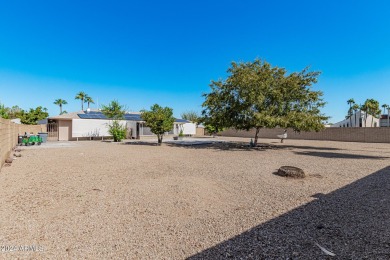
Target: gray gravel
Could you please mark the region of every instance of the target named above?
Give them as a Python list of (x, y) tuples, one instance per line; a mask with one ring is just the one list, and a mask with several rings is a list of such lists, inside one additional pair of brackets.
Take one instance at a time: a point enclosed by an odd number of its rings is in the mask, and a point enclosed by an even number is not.
[[(0, 170), (0, 246), (38, 245), (42, 252), (0, 252), (0, 258), (77, 259), (325, 259), (390, 259), (390, 144), (345, 143), (333, 142), (286, 140), (283, 145), (276, 140), (260, 140), (265, 143), (260, 149), (247, 149), (249, 139), (221, 138), (227, 142), (240, 141), (245, 143), (233, 145), (223, 143), (189, 146), (138, 144), (117, 144), (106, 142), (86, 141), (49, 149), (26, 149), (21, 152), (23, 156), (14, 161), (11, 166)], [(273, 174), (283, 165), (295, 166), (303, 169), (308, 176), (304, 179), (288, 179)], [(334, 253), (335, 257), (327, 256), (315, 243)]]

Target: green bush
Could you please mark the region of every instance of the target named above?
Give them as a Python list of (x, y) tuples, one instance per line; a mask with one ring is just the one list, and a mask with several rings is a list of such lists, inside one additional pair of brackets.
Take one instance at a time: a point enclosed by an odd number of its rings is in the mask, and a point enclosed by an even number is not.
[(109, 124), (109, 133), (113, 136), (114, 140), (114, 142), (119, 142), (126, 138), (126, 136), (127, 130), (125, 125), (121, 125), (119, 121), (117, 120), (113, 120), (112, 123)]
[(184, 136), (183, 131), (182, 129), (179, 134), (179, 137), (183, 137)]

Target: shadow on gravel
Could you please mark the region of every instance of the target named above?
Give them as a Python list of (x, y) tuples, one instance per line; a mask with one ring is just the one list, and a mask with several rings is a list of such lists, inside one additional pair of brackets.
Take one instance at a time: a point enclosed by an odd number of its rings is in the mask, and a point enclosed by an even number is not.
[(189, 143), (166, 143), (167, 146), (176, 147), (180, 147), (188, 149), (211, 149), (227, 151), (263, 151), (271, 149), (279, 149), (279, 146), (272, 145), (268, 144), (258, 144), (257, 147), (249, 147), (249, 143), (235, 142), (225, 142), (201, 143), (193, 144)]
[(300, 149), (317, 150), (330, 150), (328, 151), (335, 150), (342, 150), (344, 149), (329, 147), (323, 147), (307, 146), (291, 145), (281, 145), (281, 147), (289, 149)]
[(325, 152), (305, 151), (303, 152), (293, 152), (296, 154), (300, 155), (311, 156), (327, 158), (347, 159), (372, 159), (377, 160), (386, 159), (390, 158), (390, 157), (376, 156), (365, 155), (355, 154), (339, 153)]
[(155, 142), (147, 142), (140, 141), (136, 142), (123, 142), (122, 145), (134, 145), (149, 146), (159, 146), (157, 142), (153, 143)]
[(390, 168), (389, 166), (366, 177), (328, 194), (316, 194), (312, 196), (317, 199), (293, 210), (245, 232), (192, 256), (186, 259), (194, 260), (199, 259), (330, 259), (315, 243), (336, 255), (333, 259), (389, 259), (390, 254)]

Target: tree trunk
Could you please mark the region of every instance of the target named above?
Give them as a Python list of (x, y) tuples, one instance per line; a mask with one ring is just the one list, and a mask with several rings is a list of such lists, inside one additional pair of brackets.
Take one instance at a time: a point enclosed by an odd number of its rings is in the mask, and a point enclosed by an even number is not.
[(257, 145), (258, 140), (258, 136), (260, 129), (258, 126), (256, 129), (254, 140), (254, 147), (258, 146)]
[(356, 126), (356, 110), (355, 112), (355, 128)]
[[(352, 118), (351, 113), (350, 116), (350, 127), (352, 127)], [(350, 113), (352, 112), (352, 108), (350, 104)]]
[(82, 110), (83, 111), (84, 111), (83, 106), (83, 102), (84, 104), (83, 100), (81, 100)]
[(60, 104), (60, 114), (62, 114), (62, 104)]
[(365, 113), (364, 119), (365, 123), (365, 127), (367, 127), (367, 113)]
[(161, 135), (157, 135), (158, 139), (158, 145), (161, 145), (163, 138), (163, 136)]

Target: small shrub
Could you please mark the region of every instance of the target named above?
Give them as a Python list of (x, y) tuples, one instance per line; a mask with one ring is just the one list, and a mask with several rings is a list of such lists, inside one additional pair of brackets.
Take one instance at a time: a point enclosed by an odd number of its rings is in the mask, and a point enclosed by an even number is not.
[(184, 137), (183, 131), (182, 129), (179, 133), (179, 137)]
[(119, 142), (123, 140), (126, 136), (127, 130), (125, 125), (121, 125), (119, 121), (118, 120), (111, 121), (113, 122), (109, 124), (109, 133), (113, 136), (114, 140), (114, 142)]

